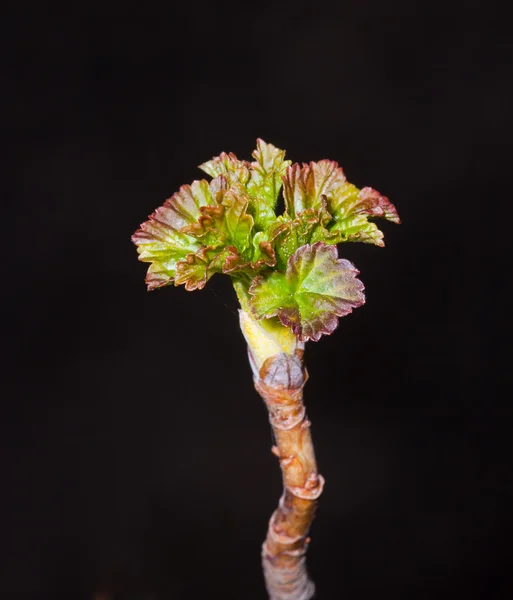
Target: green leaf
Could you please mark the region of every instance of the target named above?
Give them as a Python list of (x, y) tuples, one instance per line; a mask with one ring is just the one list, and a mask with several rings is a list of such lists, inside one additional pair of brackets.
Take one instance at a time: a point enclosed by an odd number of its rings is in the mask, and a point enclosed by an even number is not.
[(323, 160), (317, 162), (311, 162), (302, 166), (297, 163), (287, 168), (284, 178), (284, 194), (286, 209), (291, 218), (295, 218), (300, 212), (309, 209), (316, 209), (320, 207), (322, 200), (322, 196), (337, 193), (338, 189), (343, 186), (346, 181), (343, 171), (335, 161)]
[(200, 253), (196, 254), (190, 254), (187, 255), (183, 261), (178, 262), (176, 269), (175, 285), (185, 285), (185, 289), (188, 291), (193, 291), (197, 289), (202, 289), (212, 274), (208, 272), (208, 266), (210, 262), (210, 259)]
[(373, 244), (384, 247), (383, 234), (374, 223), (369, 221), (369, 218), (383, 218), (398, 224), (400, 219), (395, 206), (386, 198), (370, 187), (366, 187), (360, 190), (351, 184), (347, 183), (334, 193), (327, 195), (328, 209), (336, 222), (330, 226), (330, 231), (339, 233), (342, 241), (360, 241)]
[[(251, 234), (253, 223), (252, 217), (247, 214), (248, 198), (244, 188), (238, 183), (227, 189), (224, 185), (217, 185), (214, 195), (215, 205), (201, 206), (198, 220), (184, 228), (182, 232), (191, 235), (203, 244), (198, 252), (187, 255), (186, 260), (178, 263), (175, 285), (184, 284), (188, 291), (202, 289), (213, 274), (220, 272), (228, 274), (254, 267), (250, 260), (254, 250), (252, 245)], [(223, 174), (216, 179), (227, 182)]]
[(237, 263), (239, 259), (236, 248), (230, 246), (219, 251), (208, 247), (202, 248), (195, 254), (188, 254), (183, 261), (178, 262), (176, 268), (175, 285), (185, 285), (185, 290), (190, 291), (199, 290), (203, 288), (207, 282), (215, 273), (222, 272), (229, 273)]
[(148, 290), (152, 290), (172, 283), (175, 275), (177, 262), (184, 259), (188, 254), (197, 252), (201, 244), (193, 237), (182, 231), (185, 227), (195, 222), (200, 217), (202, 208), (215, 202), (210, 188), (219, 186), (220, 182), (215, 180), (209, 184), (206, 180), (194, 181), (191, 185), (185, 185), (154, 212), (150, 215), (149, 220), (142, 224), (132, 237), (132, 241), (136, 244), (139, 255), (139, 261), (151, 263), (146, 278)]
[(285, 151), (281, 150), (259, 138), (257, 142), (257, 148), (251, 155), (256, 159), (251, 164), (250, 178), (246, 186), (248, 193), (251, 197), (250, 210), (254, 217), (256, 230), (266, 230), (276, 218), (275, 208), (282, 185), (282, 178), (291, 161), (285, 160)]
[[(395, 207), (384, 197), (370, 187), (360, 190), (346, 181), (345, 175), (337, 163), (329, 160), (291, 165), (283, 151), (258, 138), (252, 162), (240, 160), (232, 153), (222, 153), (199, 166), (214, 178), (209, 182), (203, 180), (184, 186), (155, 211), (133, 236), (141, 261), (149, 263), (146, 281), (149, 290), (174, 283), (185, 285), (188, 290), (201, 289), (215, 272), (229, 273), (240, 282), (247, 284), (259, 273), (264, 273), (271, 293), (274, 282), (287, 281), (290, 285), (295, 257), (307, 258), (301, 248), (318, 248), (319, 241), (324, 246), (346, 241), (361, 241), (383, 246), (383, 234), (371, 220), (378, 217), (400, 223)], [(308, 304), (301, 305), (303, 296), (296, 296), (292, 306), (284, 305), (280, 318), (287, 320), (300, 319), (295, 327), (308, 332), (308, 323), (327, 320), (309, 313)], [(283, 184), (286, 210), (279, 218), (275, 213), (276, 203)], [(329, 256), (329, 251), (319, 250), (319, 256), (313, 262)], [(318, 327), (332, 327), (332, 321)], [(279, 274), (268, 275), (274, 267)], [(303, 327), (301, 319), (308, 316)]]
[(276, 240), (276, 250), (278, 257), (278, 265), (281, 270), (285, 270), (289, 258), (298, 248), (306, 244), (312, 244), (319, 241), (323, 241), (327, 244), (337, 244), (340, 240), (340, 236), (338, 232), (330, 232), (326, 227), (332, 219), (326, 208), (326, 201), (323, 196), (320, 202), (318, 208), (309, 208), (298, 213), (296, 218), (292, 219), (286, 214), (276, 220), (276, 224), (270, 228)]
[(283, 184), (282, 177), (291, 161), (285, 161), (285, 151), (278, 149), (272, 144), (268, 144), (259, 138), (257, 141), (257, 148), (253, 151), (252, 156), (256, 159), (251, 164), (252, 171), (250, 180), (247, 185), (248, 191), (253, 197), (265, 200), (268, 205), (274, 207)]
[(362, 282), (356, 278), (358, 271), (349, 261), (337, 258), (337, 251), (335, 246), (318, 242), (312, 245), (307, 244), (298, 249), (289, 259), (285, 274), (277, 271), (265, 276), (256, 277), (249, 291), (251, 298), (250, 305), (254, 315), (258, 319), (277, 316), (284, 325), (290, 327), (300, 341), (317, 340), (323, 335), (332, 333), (337, 326), (339, 317), (349, 314), (355, 308), (362, 305), (365, 300)]
[(326, 234), (324, 240), (331, 244), (348, 241), (359, 241), (384, 246), (383, 234), (369, 218), (384, 218), (399, 224), (400, 219), (394, 206), (389, 200), (371, 188), (367, 187), (361, 190), (347, 181), (343, 171), (336, 162), (327, 160), (302, 165), (295, 164), (288, 168), (284, 177), (284, 195), (287, 213), (293, 220), (307, 210), (316, 209), (321, 206), (324, 198), (326, 205), (326, 213), (335, 220), (328, 226), (329, 219), (324, 220), (324, 231), (311, 238), (310, 242), (323, 239), (322, 234), (332, 233), (330, 240)]
[(235, 154), (223, 152), (218, 156), (200, 165), (199, 168), (214, 178), (220, 175), (224, 175), (228, 176), (230, 181), (233, 180), (239, 181), (237, 177), (234, 178), (233, 175), (238, 175), (243, 178), (242, 173), (247, 172), (247, 176), (249, 179), (249, 172), (250, 164), (246, 161), (242, 161), (237, 158)]
[(251, 232), (253, 225), (253, 218), (247, 214), (248, 198), (244, 189), (239, 183), (235, 187), (225, 189), (221, 188), (215, 195), (215, 206), (205, 206), (200, 208), (200, 215), (197, 221), (182, 229), (182, 232), (195, 237), (205, 245), (216, 248), (229, 244), (234, 245), (242, 256), (251, 244)]
[(223, 153), (198, 167), (214, 177), (221, 175), (226, 177), (230, 185), (240, 184), (246, 191), (249, 198), (248, 213), (253, 216), (256, 230), (263, 231), (273, 222), (276, 217), (274, 210), (282, 185), (282, 178), (287, 168), (291, 163), (285, 160), (285, 151), (278, 149), (274, 145), (265, 143), (262, 139), (257, 139), (257, 149), (251, 154), (256, 160), (251, 162), (239, 160), (234, 153)]
[(253, 255), (251, 263), (251, 266), (254, 270), (264, 266), (274, 267), (276, 264), (276, 254), (271, 240), (268, 233), (260, 231), (253, 236)]
[(223, 192), (220, 199), (222, 205), (224, 209), (224, 220), (228, 237), (238, 249), (242, 255), (250, 245), (250, 235), (253, 225), (253, 218), (247, 214), (248, 202), (248, 198), (241, 186), (235, 188), (231, 188)]

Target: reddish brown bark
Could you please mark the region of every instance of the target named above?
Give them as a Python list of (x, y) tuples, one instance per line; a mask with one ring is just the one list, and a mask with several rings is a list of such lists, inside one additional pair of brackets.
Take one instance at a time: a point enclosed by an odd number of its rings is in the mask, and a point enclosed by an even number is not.
[(308, 600), (313, 597), (315, 586), (308, 577), (305, 562), (305, 555), (309, 541), (308, 534), (314, 515), (317, 499), (322, 491), (324, 480), (318, 473), (310, 431), (310, 423), (306, 417), (302, 399), (303, 387), (307, 379), (307, 374), (302, 362), (302, 351), (297, 350), (295, 355), (281, 354), (266, 359), (255, 381), (255, 387), (267, 405), (276, 440), (273, 451), (279, 458), (283, 476), (284, 490), (277, 509), (273, 514), (270, 521), (267, 536), (262, 549), (263, 566), (267, 589), (271, 600)]

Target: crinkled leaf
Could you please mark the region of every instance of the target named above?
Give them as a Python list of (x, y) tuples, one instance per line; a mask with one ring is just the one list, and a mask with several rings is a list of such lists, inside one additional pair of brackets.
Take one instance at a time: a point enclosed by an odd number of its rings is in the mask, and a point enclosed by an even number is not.
[(260, 231), (256, 233), (253, 238), (253, 247), (252, 268), (257, 269), (264, 266), (274, 267), (276, 264), (276, 254), (271, 240), (268, 233)]
[(197, 221), (184, 228), (182, 232), (195, 237), (205, 245), (216, 248), (229, 244), (234, 245), (241, 254), (245, 253), (251, 242), (251, 232), (253, 225), (253, 218), (247, 214), (248, 198), (242, 186), (238, 185), (234, 188), (222, 189), (216, 194), (216, 206), (205, 206), (200, 209), (200, 215)]
[(146, 276), (146, 281), (149, 291), (172, 283), (175, 273), (177, 262), (184, 259), (188, 254), (196, 252), (200, 247), (198, 241), (181, 230), (195, 222), (200, 217), (202, 208), (215, 202), (210, 189), (219, 185), (218, 181), (214, 181), (209, 184), (206, 180), (195, 181), (190, 185), (185, 185), (154, 212), (150, 215), (149, 220), (142, 224), (132, 237), (132, 241), (136, 244), (139, 255), (139, 260), (151, 263)]
[(281, 270), (285, 270), (289, 258), (298, 248), (306, 244), (313, 244), (319, 241), (323, 241), (327, 244), (337, 244), (340, 240), (340, 234), (337, 232), (331, 232), (327, 229), (327, 225), (332, 221), (332, 216), (327, 212), (325, 197), (322, 197), (318, 208), (309, 208), (298, 213), (296, 217), (292, 219), (286, 214), (276, 220), (276, 224), (270, 229), (275, 233), (274, 237), (277, 241), (276, 246), (276, 251), (278, 255), (278, 264)]
[(230, 185), (240, 184), (244, 187), (249, 197), (248, 212), (253, 216), (257, 232), (265, 230), (276, 217), (274, 210), (282, 185), (282, 177), (291, 162), (285, 160), (285, 152), (258, 138), (256, 150), (251, 155), (256, 159), (252, 163), (240, 160), (232, 153), (223, 153), (198, 167), (214, 177), (223, 175), (227, 178)]
[(184, 260), (177, 263), (175, 280), (174, 279), (175, 285), (185, 285), (185, 289), (188, 291), (193, 291), (197, 289), (202, 289), (205, 285), (209, 278), (208, 268), (209, 260), (199, 254), (191, 254), (186, 255), (185, 260)]
[(278, 149), (272, 144), (268, 144), (259, 138), (257, 141), (257, 148), (253, 151), (252, 156), (256, 159), (251, 164), (251, 178), (247, 185), (247, 189), (251, 196), (264, 200), (267, 204), (273, 208), (276, 204), (283, 183), (281, 178), (292, 161), (285, 160), (285, 151)]
[(360, 190), (351, 184), (347, 183), (335, 192), (327, 196), (328, 207), (335, 220), (335, 224), (330, 227), (330, 231), (336, 231), (340, 233), (341, 241), (361, 241), (367, 243), (372, 243), (379, 246), (384, 246), (383, 234), (374, 223), (367, 219), (372, 218), (383, 218), (396, 223), (400, 223), (400, 219), (395, 207), (388, 199), (368, 186)]
[(286, 273), (276, 271), (265, 277), (260, 276), (255, 279), (249, 291), (251, 298), (251, 308), (256, 319), (278, 316), (281, 322), (292, 329), (293, 333), (302, 341), (312, 340), (316, 341), (324, 334), (332, 334), (338, 323), (338, 318), (351, 312), (353, 308), (360, 306), (364, 303), (363, 284), (356, 278), (358, 271), (349, 261), (337, 258), (337, 251), (335, 246), (318, 242), (312, 245), (307, 244), (298, 249), (289, 259)]
[(223, 153), (200, 165), (199, 168), (214, 178), (220, 175), (225, 175), (229, 178), (244, 169), (249, 171), (250, 164), (246, 161), (240, 161), (234, 153)]
[[(383, 234), (370, 219), (383, 218), (399, 223), (396, 208), (384, 197), (370, 188), (360, 190), (347, 182), (343, 172), (336, 162), (327, 160), (292, 166), (285, 159), (285, 152), (259, 139), (251, 162), (240, 160), (233, 154), (224, 153), (203, 164), (201, 168), (214, 178), (211, 182), (196, 181), (189, 186), (184, 186), (150, 217), (133, 236), (141, 260), (150, 263), (146, 279), (149, 290), (172, 283), (185, 285), (188, 290), (200, 289), (215, 272), (229, 273), (236, 277), (254, 276), (256, 272), (275, 267), (281, 274), (267, 278), (269, 287), (290, 275), (295, 256), (306, 257), (298, 253), (300, 248), (333, 245), (343, 241), (360, 241), (383, 245)], [(304, 324), (307, 332), (310, 320), (323, 323), (319, 328), (332, 326), (326, 317), (315, 318), (308, 311), (308, 305), (301, 306), (301, 296), (297, 296), (292, 307), (284, 306), (280, 318), (291, 321), (299, 315), (311, 315)], [(283, 181), (286, 210), (282, 216), (276, 217), (275, 206)], [(298, 327), (303, 328), (300, 318)]]
[(176, 266), (176, 275), (174, 281), (175, 285), (185, 285), (186, 291), (193, 291), (197, 289), (202, 289), (210, 278), (217, 272), (222, 272), (229, 273), (237, 263), (239, 259), (237, 251), (234, 247), (230, 246), (218, 251), (209, 247), (202, 248), (195, 254), (188, 254), (183, 261), (178, 262)]
[(287, 168), (283, 179), (284, 183), (284, 194), (286, 209), (291, 218), (295, 218), (299, 213), (307, 209), (316, 209), (321, 205), (322, 196), (335, 193), (346, 181), (343, 171), (335, 161), (323, 160), (317, 162), (311, 162), (302, 166), (297, 163)]
[(256, 229), (265, 231), (273, 222), (276, 218), (275, 209), (277, 201), (282, 185), (282, 177), (291, 161), (284, 161), (285, 152), (276, 148), (271, 144), (267, 144), (259, 139), (257, 142), (258, 146), (253, 155), (257, 160), (252, 164), (251, 178), (246, 187), (251, 198), (250, 211), (254, 217)]
[[(327, 160), (302, 165), (296, 164), (288, 168), (284, 177), (284, 194), (287, 214), (296, 219), (302, 212), (319, 207), (324, 197), (327, 207), (327, 212), (336, 221), (328, 226), (328, 221), (324, 223), (326, 230), (332, 234), (332, 239), (324, 238), (328, 243), (336, 243), (346, 241), (360, 241), (383, 246), (383, 234), (374, 223), (370, 222), (368, 218), (384, 218), (399, 224), (400, 220), (395, 208), (389, 200), (371, 188), (358, 189), (347, 181), (343, 171), (336, 162)], [(317, 236), (322, 240), (322, 235)], [(313, 237), (310, 241), (316, 241)]]
[(227, 236), (224, 230), (224, 210), (222, 206), (217, 205), (213, 206), (205, 206), (200, 209), (200, 216), (196, 221), (185, 227), (180, 231), (194, 237), (204, 245), (215, 249), (227, 244)]
[(239, 188), (237, 189), (231, 189), (227, 190), (222, 194), (221, 203), (224, 209), (224, 220), (227, 232), (229, 238), (242, 254), (250, 245), (250, 235), (253, 225), (253, 218), (247, 214), (248, 202), (248, 196)]

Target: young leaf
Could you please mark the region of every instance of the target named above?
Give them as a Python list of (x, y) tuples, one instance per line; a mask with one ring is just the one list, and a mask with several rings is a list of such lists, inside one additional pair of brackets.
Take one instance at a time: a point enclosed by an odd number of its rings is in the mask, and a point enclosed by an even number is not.
[(278, 149), (274, 145), (265, 143), (262, 139), (257, 139), (257, 149), (251, 155), (256, 159), (251, 163), (239, 160), (234, 153), (223, 153), (198, 167), (214, 177), (224, 174), (230, 185), (241, 184), (249, 197), (248, 211), (253, 217), (257, 231), (263, 231), (273, 222), (276, 217), (274, 210), (282, 185), (282, 177), (290, 163), (284, 159), (285, 151)]
[(249, 176), (249, 172), (250, 164), (246, 161), (240, 161), (234, 153), (223, 153), (200, 165), (199, 168), (214, 178), (220, 175), (226, 175), (230, 180), (234, 179), (238, 181), (238, 177), (233, 178), (233, 175), (247, 171)]
[(288, 168), (284, 177), (284, 195), (287, 213), (294, 219), (306, 210), (317, 209), (325, 198), (328, 213), (336, 222), (326, 227), (333, 236), (330, 242), (359, 241), (384, 246), (383, 234), (369, 218), (384, 218), (399, 224), (400, 219), (394, 206), (389, 200), (371, 188), (366, 187), (360, 190), (348, 182), (342, 170), (336, 162), (327, 160), (300, 165), (296, 164)]
[(250, 245), (250, 235), (253, 225), (253, 218), (247, 214), (248, 202), (248, 198), (241, 186), (229, 189), (221, 193), (220, 202), (224, 209), (224, 220), (227, 233), (229, 238), (237, 248), (242, 255)]
[(234, 245), (241, 255), (250, 247), (253, 218), (247, 214), (248, 198), (240, 183), (227, 189), (221, 189), (216, 195), (216, 206), (201, 206), (199, 219), (181, 230), (181, 231), (196, 238), (206, 246), (216, 248), (230, 244)]
[(372, 218), (383, 218), (398, 224), (400, 219), (395, 207), (388, 199), (368, 186), (360, 190), (351, 184), (347, 183), (334, 193), (327, 195), (328, 208), (336, 222), (330, 227), (330, 231), (339, 233), (342, 241), (361, 241), (367, 243), (372, 243), (378, 246), (384, 247), (383, 234), (374, 223), (367, 219)]
[(209, 184), (206, 180), (195, 181), (190, 185), (185, 185), (154, 212), (150, 215), (149, 220), (142, 224), (132, 237), (132, 241), (136, 244), (139, 255), (139, 261), (151, 263), (145, 280), (149, 291), (172, 283), (175, 275), (177, 262), (184, 259), (188, 254), (196, 252), (200, 247), (200, 243), (182, 230), (200, 217), (202, 208), (215, 203), (210, 187), (217, 188), (221, 183), (215, 180)]
[(257, 269), (265, 265), (273, 268), (276, 264), (276, 254), (272, 242), (267, 232), (259, 231), (253, 237), (253, 255), (251, 264), (253, 269)]
[(341, 241), (339, 232), (331, 232), (327, 229), (327, 225), (333, 220), (327, 210), (325, 197), (323, 195), (317, 209), (309, 208), (298, 213), (296, 217), (292, 219), (286, 214), (276, 220), (276, 224), (271, 227), (270, 230), (276, 242), (276, 250), (278, 257), (278, 265), (281, 270), (285, 270), (289, 257), (300, 247), (306, 244), (312, 244), (319, 241), (323, 241), (327, 244), (336, 244)]
[(307, 244), (298, 249), (289, 259), (285, 274), (276, 270), (266, 277), (260, 276), (256, 278), (249, 290), (251, 297), (250, 305), (254, 315), (258, 319), (277, 316), (284, 325), (290, 327), (300, 341), (317, 340), (323, 335), (332, 333), (337, 326), (339, 317), (349, 314), (355, 308), (362, 305), (365, 300), (362, 282), (355, 277), (359, 272), (349, 261), (337, 258), (337, 251), (335, 246), (318, 242), (312, 245)]
[(235, 248), (230, 246), (220, 251), (213, 249), (210, 247), (202, 248), (195, 254), (188, 254), (183, 261), (178, 262), (176, 266), (176, 275), (174, 280), (175, 286), (184, 284), (187, 291), (201, 290), (213, 274), (217, 272), (231, 272), (233, 264), (237, 264), (239, 257)]
[(207, 206), (201, 207), (198, 220), (183, 228), (181, 232), (196, 238), (204, 247), (208, 247), (215, 249), (224, 246), (228, 241), (226, 233), (224, 231), (224, 210), (222, 206), (214, 205), (216, 206)]
[(199, 254), (191, 254), (186, 255), (185, 260), (177, 262), (175, 279), (174, 281), (175, 285), (184, 285), (187, 291), (192, 291), (203, 288), (211, 275), (208, 272), (209, 259)]
[(343, 171), (335, 161), (323, 160), (317, 162), (311, 162), (300, 167), (297, 163), (287, 168), (283, 179), (284, 183), (284, 196), (287, 213), (293, 218), (306, 209), (316, 209), (321, 205), (322, 195), (335, 194), (346, 181)]
[[(224, 153), (203, 164), (201, 168), (214, 178), (209, 184), (205, 179), (182, 187), (143, 223), (132, 239), (137, 246), (140, 260), (150, 263), (146, 279), (149, 290), (172, 283), (185, 285), (188, 290), (201, 289), (214, 272), (231, 273), (234, 278), (246, 281), (260, 271), (275, 268), (281, 272), (289, 272), (290, 261), (299, 248), (323, 243), (333, 245), (346, 241), (361, 241), (383, 246), (383, 234), (369, 218), (385, 218), (394, 222), (400, 222), (394, 206), (371, 187), (360, 190), (346, 181), (344, 173), (336, 162), (327, 160), (292, 166), (285, 159), (285, 152), (258, 138), (253, 162), (240, 160), (232, 153)], [(286, 212), (277, 218), (275, 207), (283, 180)]]
[(274, 209), (282, 186), (282, 177), (291, 161), (285, 161), (285, 151), (278, 149), (273, 144), (268, 144), (259, 138), (257, 141), (257, 148), (253, 151), (252, 156), (256, 159), (251, 164), (252, 169), (251, 178), (247, 185), (248, 191), (253, 197), (265, 200), (266, 203)]

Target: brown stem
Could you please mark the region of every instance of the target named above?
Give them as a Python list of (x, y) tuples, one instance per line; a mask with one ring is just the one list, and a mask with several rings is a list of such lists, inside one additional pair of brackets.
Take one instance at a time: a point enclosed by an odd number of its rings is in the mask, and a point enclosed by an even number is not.
[(267, 536), (262, 549), (262, 557), (266, 586), (271, 600), (308, 600), (314, 596), (314, 583), (308, 578), (305, 562), (305, 555), (309, 541), (308, 532), (314, 516), (316, 501), (322, 492), (324, 480), (318, 473), (310, 431), (310, 423), (306, 417), (302, 397), (302, 391), (307, 379), (307, 374), (302, 362), (302, 350), (296, 350), (295, 354), (281, 353), (266, 359), (255, 378), (255, 387), (267, 405), (276, 441), (273, 452), (278, 456), (283, 475), (284, 491), (277, 508), (270, 520)]

